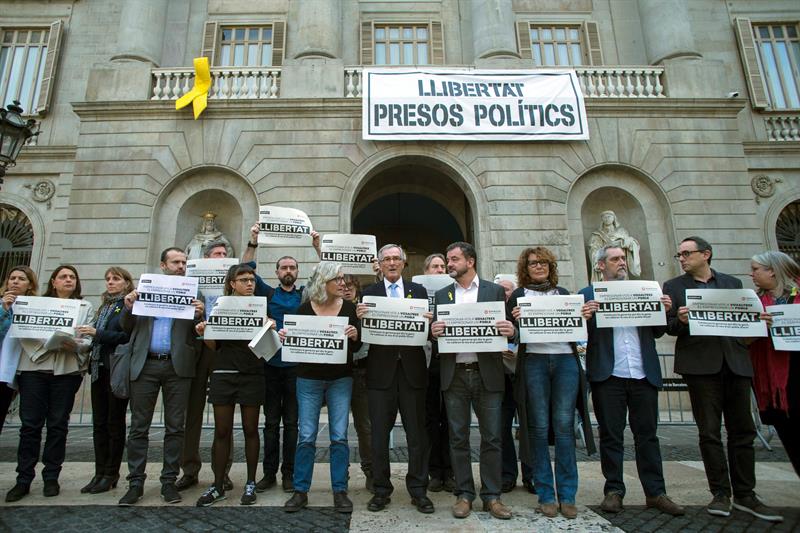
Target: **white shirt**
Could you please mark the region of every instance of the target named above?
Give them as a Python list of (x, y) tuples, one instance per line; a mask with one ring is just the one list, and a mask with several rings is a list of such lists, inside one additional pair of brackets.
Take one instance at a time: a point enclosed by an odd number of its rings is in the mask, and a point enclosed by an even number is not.
[[(455, 296), (454, 300), (455, 304), (472, 303), (477, 303), (479, 284), (479, 278), (476, 272), (474, 277), (465, 290), (457, 281), (455, 284)], [(478, 361), (478, 356), (476, 352), (462, 352), (456, 354), (456, 363), (469, 363)]]
[[(394, 283), (396, 286), (396, 290), (399, 298), (403, 298), (404, 292), (404, 287), (402, 278), (400, 278)], [(387, 297), (391, 297), (391, 291), (390, 287), (393, 283), (384, 278), (385, 289)]]
[(612, 373), (613, 376), (623, 378), (642, 379), (646, 377), (643, 368), (643, 362), (641, 354), (641, 347), (637, 327), (630, 326), (628, 327), (613, 327), (614, 353), (614, 367)]

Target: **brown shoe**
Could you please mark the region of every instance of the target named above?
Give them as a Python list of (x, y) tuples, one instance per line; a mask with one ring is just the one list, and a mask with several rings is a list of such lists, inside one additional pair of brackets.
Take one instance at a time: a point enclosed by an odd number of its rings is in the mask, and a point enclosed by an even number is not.
[(619, 493), (611, 491), (605, 494), (604, 498), (600, 505), (601, 510), (606, 512), (615, 513), (621, 512), (623, 509), (623, 503), (622, 505), (623, 497)]
[(674, 502), (665, 494), (654, 497), (646, 497), (646, 508), (655, 508), (664, 513), (674, 516), (683, 516), (685, 512), (684, 508)]
[(558, 505), (554, 503), (541, 503), (536, 507), (536, 511), (549, 518), (553, 518), (557, 516), (558, 512)]
[(469, 516), (471, 512), (472, 508), (472, 504), (470, 501), (463, 498), (459, 498), (452, 508), (452, 513), (455, 518), (463, 519)]
[(499, 499), (496, 499), (483, 503), (483, 511), (488, 511), (494, 518), (506, 520), (511, 518), (512, 516), (511, 508), (507, 506)]
[(560, 511), (563, 516), (568, 519), (573, 519), (577, 518), (578, 512), (577, 508), (575, 504), (567, 503), (560, 503)]

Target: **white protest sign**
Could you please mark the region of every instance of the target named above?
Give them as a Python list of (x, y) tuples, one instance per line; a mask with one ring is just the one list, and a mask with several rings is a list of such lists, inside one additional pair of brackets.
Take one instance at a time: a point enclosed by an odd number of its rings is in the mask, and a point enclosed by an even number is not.
[(32, 339), (50, 339), (54, 333), (59, 332), (74, 335), (74, 327), (78, 325), (81, 300), (46, 297), (28, 296), (18, 296), (13, 305), (12, 323), (8, 332), (8, 337)]
[(760, 314), (763, 310), (763, 306), (755, 292), (751, 289), (686, 289), (686, 303), (689, 310), (688, 314), (690, 331), (690, 335), (703, 335), (741, 337), (764, 337), (768, 335), (766, 323), (760, 320)]
[(584, 299), (583, 295), (545, 295), (532, 297), (521, 297), (517, 301), (520, 311), (518, 322), (520, 333), (520, 341), (524, 343), (569, 342), (584, 341), (588, 339), (586, 324), (581, 314)]
[(293, 245), (306, 244), (311, 241), (310, 233), (313, 229), (310, 219), (303, 211), (292, 208), (268, 205), (270, 206), (259, 206), (259, 228), (258, 243), (268, 245)]
[(251, 351), (258, 357), (266, 361), (270, 360), (281, 348), (281, 342), (279, 337), (275, 328), (270, 328), (270, 325), (274, 323), (272, 320), (268, 320), (266, 325), (260, 330), (255, 335), (248, 345)]
[(661, 300), (662, 294), (660, 285), (656, 281), (636, 280), (616, 280), (618, 281), (593, 282), (594, 298), (598, 303), (599, 307), (595, 314), (598, 328), (651, 326), (661, 326), (666, 325), (666, 314)]
[(796, 351), (800, 350), (800, 305), (792, 304), (774, 305), (766, 307), (766, 311), (772, 315), (773, 322), (770, 331), (774, 348), (777, 350), (790, 351)]
[(256, 296), (221, 296), (216, 299), (207, 322), (204, 337), (210, 340), (251, 340), (267, 322), (267, 298)]
[(382, 140), (521, 141), (564, 140), (588, 140), (589, 134), (582, 90), (574, 70), (461, 70), (434, 68), (393, 68), (364, 68), (362, 78), (362, 135), (364, 139)]
[(196, 299), (198, 288), (198, 278), (157, 274), (142, 274), (137, 288), (138, 297), (133, 306), (133, 315), (187, 319), (194, 319), (195, 310), (192, 301)]
[(505, 302), (486, 302), (455, 304), (438, 304), (437, 309), (437, 319), (445, 322), (444, 333), (437, 338), (440, 353), (477, 352), (502, 352), (508, 348), (508, 340), (499, 331), (496, 326), (497, 322), (506, 318), (505, 311)]
[(363, 302), (369, 309), (361, 321), (361, 327), (362, 341), (370, 344), (383, 345), (423, 346), (427, 343), (428, 331), (428, 319), (422, 315), (428, 311), (428, 300), (405, 298), (394, 298), (375, 296), (363, 296)]
[(433, 311), (435, 304), (435, 293), (439, 290), (454, 283), (453, 278), (446, 274), (433, 274), (431, 275), (417, 275), (412, 277), (412, 281), (421, 285), (426, 289), (428, 298), (429, 310)]
[(377, 256), (375, 236), (369, 235), (347, 234), (325, 234), (321, 240), (321, 260), (342, 263), (342, 273), (346, 274), (367, 275), (373, 274), (373, 261)]
[(239, 259), (235, 258), (204, 258), (200, 259), (191, 259), (187, 260), (186, 277), (193, 277), (198, 279), (198, 289), (206, 298), (223, 295), (224, 289), (224, 279), (230, 267), (240, 263)]
[(348, 323), (348, 318), (336, 316), (284, 315), (284, 327), (286, 334), (283, 342), (282, 359), (285, 362), (335, 364), (343, 364), (347, 363), (348, 340), (343, 332)]

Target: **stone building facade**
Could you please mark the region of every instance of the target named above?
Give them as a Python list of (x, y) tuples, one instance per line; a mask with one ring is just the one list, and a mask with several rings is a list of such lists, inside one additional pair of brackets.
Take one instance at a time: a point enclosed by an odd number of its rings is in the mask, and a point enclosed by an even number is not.
[[(402, 242), (411, 253), (411, 268), (418, 271), (421, 258), (457, 239), (475, 242), (482, 276), (512, 271), (522, 247), (544, 244), (557, 252), (563, 286), (577, 290), (589, 280), (588, 242), (604, 210), (614, 210), (621, 224), (641, 243), (642, 277), (662, 281), (680, 273), (673, 257), (676, 241), (695, 233), (715, 244), (714, 266), (744, 277), (752, 254), (768, 247), (800, 252), (800, 45), (798, 41), (800, 5), (794, 0), (85, 0), (0, 1), (0, 97), (18, 100), (41, 124), (41, 133), (8, 173), (0, 193), (0, 252), (6, 263), (27, 260), (44, 277), (59, 263), (76, 264), (88, 296), (100, 294), (107, 265), (125, 265), (135, 276), (155, 268), (161, 248), (188, 243), (209, 210), (239, 255), (259, 205), (274, 204), (303, 209), (321, 233), (373, 233), (380, 242)], [(468, 68), (575, 67), (584, 90), (591, 136), (589, 141), (532, 142), (366, 141), (361, 138), (360, 74), (363, 66), (398, 63)], [(189, 109), (175, 111), (174, 101), (192, 87), (192, 58), (209, 56), (214, 80), (207, 111), (195, 122)], [(287, 253), (299, 258), (303, 277), (316, 257), (310, 248), (260, 250), (261, 272), (272, 277), (271, 261)]]

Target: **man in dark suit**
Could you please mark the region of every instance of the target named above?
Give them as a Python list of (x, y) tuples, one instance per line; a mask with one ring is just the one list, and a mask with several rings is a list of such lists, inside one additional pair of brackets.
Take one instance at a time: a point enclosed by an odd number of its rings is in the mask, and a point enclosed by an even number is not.
[[(655, 340), (665, 334), (666, 326), (654, 326), (598, 328), (594, 314), (600, 306), (594, 299), (593, 287), (589, 286), (578, 292), (584, 296), (584, 315), (587, 319), (588, 337), (586, 356), (587, 376), (592, 388), (594, 410), (599, 424), (601, 467), (605, 479), (604, 498), (600, 506), (602, 510), (615, 513), (621, 511), (625, 490), (623, 475), (624, 430), (628, 411), (635, 443), (637, 469), (646, 499), (646, 505), (674, 516), (684, 515), (684, 509), (672, 501), (666, 494), (661, 453), (657, 432), (659, 410), (658, 401), (658, 390), (662, 385), (662, 378)], [(614, 246), (605, 246), (599, 250), (593, 259), (604, 281), (626, 280), (628, 275), (624, 249)], [(670, 296), (662, 296), (661, 300), (666, 312), (671, 308)]]
[[(782, 517), (761, 502), (754, 493), (756, 482), (754, 468), (755, 458), (753, 442), (756, 434), (751, 412), (751, 383), (753, 372), (747, 349), (742, 339), (731, 337), (703, 336), (691, 336), (685, 293), (686, 289), (741, 289), (741, 280), (709, 268), (713, 253), (711, 245), (701, 237), (691, 236), (682, 241), (675, 256), (685, 274), (664, 283), (664, 292), (672, 298), (673, 306), (668, 315), (667, 333), (677, 337), (675, 348), (675, 372), (681, 374), (688, 387), (694, 417), (698, 428), (700, 449), (709, 485), (713, 498), (706, 508), (709, 515), (730, 516), (732, 495), (734, 507), (766, 520), (781, 521)], [(723, 413), (727, 435), (727, 462), (721, 439), (721, 425)]]
[[(471, 408), (476, 411), (481, 437), (480, 455), (481, 495), (484, 511), (489, 511), (494, 518), (511, 519), (511, 510), (500, 501), (502, 478), (501, 410), (505, 386), (502, 352), (456, 353), (440, 354), (442, 389), (444, 393), (450, 428), (451, 455), (456, 484), (454, 493), (458, 499), (452, 509), (453, 517), (466, 518), (471, 512), (475, 491), (470, 454), (470, 435)], [(456, 242), (447, 247), (447, 273), (455, 280), (454, 284), (437, 291), (435, 298), (436, 304), (456, 304), (495, 301), (505, 302), (505, 293), (501, 286), (479, 278), (476, 271), (477, 255), (474, 247), (470, 243)], [(507, 318), (496, 323), (497, 328), (502, 335), (511, 338), (516, 337), (513, 323)], [(444, 321), (435, 321), (430, 327), (434, 339), (444, 332)]]
[[(149, 440), (149, 431), (159, 391), (163, 391), (164, 421), (165, 426), (163, 468), (160, 479), (162, 484), (161, 495), (168, 504), (182, 501), (175, 484), (179, 472), (183, 445), (185, 417), (192, 378), (195, 374), (196, 362), (194, 320), (132, 315), (132, 307), (138, 296), (137, 291), (133, 291), (124, 297), (125, 304), (120, 316), (121, 328), (131, 335), (130, 386), (130, 400), (131, 420), (127, 445), (129, 491), (119, 500), (119, 505), (126, 506), (135, 504), (143, 495)], [(168, 248), (162, 252), (160, 266), (163, 274), (183, 276), (186, 270), (186, 255), (180, 248)], [(204, 306), (200, 300), (194, 299), (195, 320), (203, 318)]]
[[(372, 451), (373, 495), (368, 504), (369, 511), (380, 511), (388, 505), (393, 488), (390, 478), (389, 447), (389, 438), (399, 410), (407, 439), (409, 462), (406, 484), (413, 505), (422, 513), (434, 513), (434, 505), (427, 496), (429, 451), (425, 428), (425, 402), (427, 382), (427, 366), (423, 346), (385, 345), (372, 344), (369, 348), (367, 359), (366, 377), (368, 393)], [(362, 296), (427, 299), (426, 289), (420, 285), (401, 278), (406, 260), (405, 251), (397, 244), (387, 244), (378, 251), (378, 262), (384, 279), (362, 290)], [(366, 304), (360, 303), (357, 310), (358, 317), (363, 318), (368, 309)]]

